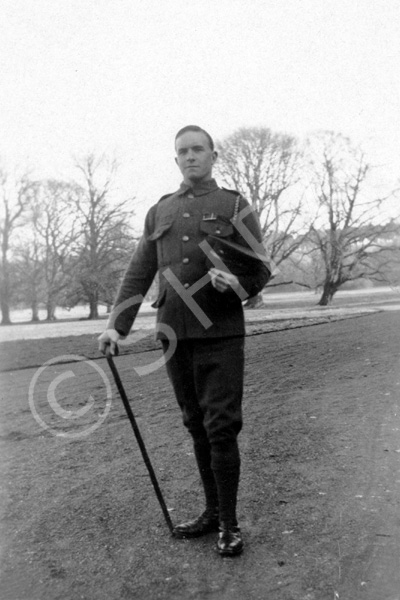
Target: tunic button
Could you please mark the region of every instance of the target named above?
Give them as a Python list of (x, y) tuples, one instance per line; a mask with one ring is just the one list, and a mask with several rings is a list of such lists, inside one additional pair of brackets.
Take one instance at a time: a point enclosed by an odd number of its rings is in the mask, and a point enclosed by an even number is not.
[(185, 289), (187, 289), (191, 286), (190, 285), (189, 283), (185, 283), (184, 286)]
[(189, 263), (189, 258), (185, 257), (184, 259), (183, 257), (183, 263), (185, 264)]
[(191, 215), (187, 212), (183, 213), (183, 215), (184, 218), (189, 218), (190, 216)]
[(182, 238), (182, 241), (186, 242), (189, 241), (189, 237), (186, 235), (185, 234)]

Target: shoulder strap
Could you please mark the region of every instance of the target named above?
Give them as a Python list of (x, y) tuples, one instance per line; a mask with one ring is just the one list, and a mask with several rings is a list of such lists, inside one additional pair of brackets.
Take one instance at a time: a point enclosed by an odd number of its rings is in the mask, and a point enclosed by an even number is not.
[(233, 216), (231, 220), (232, 224), (236, 222), (239, 209), (240, 200), (242, 196), (241, 195), (237, 190), (233, 190), (222, 187), (223, 190), (229, 193), (234, 194), (236, 198), (235, 201), (234, 211)]
[(241, 195), (239, 194), (238, 193), (236, 197), (234, 211), (232, 221), (233, 225), (236, 222), (239, 210), (239, 206)]

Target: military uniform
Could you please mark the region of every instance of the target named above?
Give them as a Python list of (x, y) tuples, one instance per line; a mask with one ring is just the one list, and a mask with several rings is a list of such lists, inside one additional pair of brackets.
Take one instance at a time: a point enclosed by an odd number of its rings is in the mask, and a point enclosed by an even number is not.
[[(183, 421), (193, 437), (195, 454), (204, 486), (207, 506), (214, 509), (219, 505), (220, 521), (236, 522), (235, 512), (240, 460), (236, 438), (242, 426), (241, 402), (242, 398), (244, 362), (244, 321), (242, 301), (246, 295), (253, 296), (263, 289), (271, 273), (262, 261), (254, 261), (250, 267), (242, 269), (237, 275), (244, 296), (239, 297), (231, 288), (223, 294), (214, 288), (208, 275), (210, 261), (202, 244), (219, 238), (232, 241), (245, 248), (246, 242), (231, 221), (249, 204), (237, 193), (222, 189), (211, 179), (190, 186), (183, 183), (177, 192), (163, 197), (147, 214), (144, 233), (126, 271), (110, 320), (111, 326), (123, 335), (127, 335), (139, 309), (139, 302), (129, 302), (138, 295), (145, 295), (158, 271), (159, 277), (159, 294), (154, 306), (158, 308), (156, 336), (161, 339), (165, 353), (168, 347), (169, 327), (177, 338), (177, 348), (167, 363), (167, 371), (183, 414)], [(243, 224), (256, 242), (261, 242), (261, 233), (256, 215), (250, 210), (243, 220)], [(217, 251), (223, 260), (223, 248)]]

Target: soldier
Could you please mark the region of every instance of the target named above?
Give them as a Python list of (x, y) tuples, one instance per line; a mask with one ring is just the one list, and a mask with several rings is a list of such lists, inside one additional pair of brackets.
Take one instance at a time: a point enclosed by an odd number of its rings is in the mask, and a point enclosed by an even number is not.
[(183, 182), (176, 192), (162, 197), (147, 213), (143, 235), (127, 269), (105, 332), (99, 338), (99, 348), (103, 353), (109, 345), (111, 353), (115, 353), (118, 340), (129, 333), (140, 305), (136, 299), (146, 294), (157, 272), (159, 276), (159, 295), (154, 305), (157, 309), (156, 337), (161, 340), (165, 356), (173, 342), (175, 350), (166, 362), (167, 371), (183, 416), (183, 422), (193, 438), (194, 452), (205, 494), (205, 509), (199, 517), (174, 527), (174, 536), (182, 538), (197, 537), (212, 531), (219, 531), (216, 548), (222, 556), (234, 556), (242, 551), (243, 543), (236, 513), (236, 506), (240, 468), (240, 458), (237, 438), (242, 426), (242, 403), (244, 363), (244, 321), (242, 301), (262, 290), (270, 276), (257, 217), (247, 202), (238, 193), (219, 188), (211, 175), (217, 156), (211, 136), (198, 126), (186, 126), (175, 137), (176, 162), (183, 176)]

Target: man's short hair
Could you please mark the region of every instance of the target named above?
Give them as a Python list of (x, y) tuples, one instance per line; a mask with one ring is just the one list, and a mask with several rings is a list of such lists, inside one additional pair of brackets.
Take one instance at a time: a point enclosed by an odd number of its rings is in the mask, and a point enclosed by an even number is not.
[(212, 138), (208, 132), (202, 128), (198, 126), (194, 125), (188, 125), (179, 130), (175, 137), (175, 142), (176, 144), (176, 140), (184, 134), (191, 131), (196, 132), (200, 132), (204, 134), (206, 136), (210, 146), (211, 150), (214, 151), (214, 142)]

